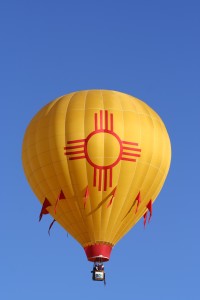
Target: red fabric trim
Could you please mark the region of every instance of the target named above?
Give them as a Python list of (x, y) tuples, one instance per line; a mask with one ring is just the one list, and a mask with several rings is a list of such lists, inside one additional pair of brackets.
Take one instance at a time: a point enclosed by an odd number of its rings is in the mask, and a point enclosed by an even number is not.
[(112, 192), (111, 194), (112, 196), (107, 206), (107, 208), (112, 204), (113, 200), (116, 195), (116, 193), (117, 185)]
[(111, 253), (112, 249), (112, 246), (108, 244), (104, 244), (102, 243), (100, 244), (96, 244), (85, 247), (84, 248), (86, 255), (88, 260), (93, 262), (96, 261), (101, 260), (103, 262), (108, 261), (110, 258)]
[(87, 185), (84, 198), (84, 208), (85, 210), (86, 203), (89, 196), (89, 189)]
[(49, 214), (48, 210), (47, 212), (47, 207), (51, 206), (51, 204), (47, 198), (46, 197), (43, 203), (43, 204), (39, 217), (39, 221), (41, 221), (43, 215), (45, 214)]
[(141, 202), (141, 196), (140, 192), (139, 192), (135, 200), (137, 201), (137, 204), (135, 214), (137, 213), (139, 206)]
[(152, 201), (151, 199), (147, 205), (148, 210), (150, 213), (148, 222), (150, 222), (150, 220), (152, 216)]
[(65, 199), (66, 199), (64, 194), (62, 190), (61, 191), (56, 201), (56, 202), (55, 206), (54, 211), (56, 215), (57, 206), (59, 201)]
[(149, 223), (152, 216), (152, 199), (151, 199), (146, 206), (146, 207), (148, 210), (148, 212), (147, 210), (143, 216), (144, 218), (144, 228), (146, 225), (147, 219), (147, 215), (149, 211), (149, 214), (150, 212), (148, 221)]
[(147, 212), (145, 212), (143, 216), (144, 220), (144, 229), (146, 226), (147, 216)]

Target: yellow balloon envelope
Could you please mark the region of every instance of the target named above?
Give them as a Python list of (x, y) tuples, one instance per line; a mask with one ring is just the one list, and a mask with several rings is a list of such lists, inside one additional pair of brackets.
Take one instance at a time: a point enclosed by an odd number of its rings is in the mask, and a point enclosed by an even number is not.
[(97, 261), (100, 257), (103, 262), (109, 260), (112, 248), (137, 222), (143, 216), (146, 223), (148, 210), (151, 218), (152, 210), (152, 205), (159, 193), (164, 183), (170, 166), (171, 152), (170, 140), (166, 129), (160, 117), (147, 104), (136, 98), (120, 92), (104, 90), (90, 90), (75, 92), (58, 98), (48, 104), (37, 113), (30, 123), (26, 131), (23, 143), (23, 151), (22, 156), (24, 170), (29, 183), (33, 191), (42, 204), (40, 220), (43, 214), (50, 213), (54, 219), (82, 245), (89, 261)]

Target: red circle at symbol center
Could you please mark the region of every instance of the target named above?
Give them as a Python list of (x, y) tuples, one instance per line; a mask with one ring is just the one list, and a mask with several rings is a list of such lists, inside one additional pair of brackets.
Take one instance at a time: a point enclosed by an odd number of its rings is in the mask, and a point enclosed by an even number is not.
[(122, 153), (122, 143), (118, 135), (115, 133), (111, 131), (93, 131), (86, 139), (85, 150), (86, 158), (90, 165), (91, 165), (96, 168), (111, 168), (115, 166), (120, 161)]

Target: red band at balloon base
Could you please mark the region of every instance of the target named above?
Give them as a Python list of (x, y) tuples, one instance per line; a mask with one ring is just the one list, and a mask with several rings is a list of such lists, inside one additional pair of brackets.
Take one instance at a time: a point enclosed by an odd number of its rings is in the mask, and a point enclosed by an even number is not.
[(97, 244), (91, 245), (84, 247), (84, 248), (86, 255), (89, 261), (93, 262), (96, 261), (106, 262), (107, 261), (110, 259), (110, 255), (112, 250), (112, 245), (110, 244), (106, 244), (101, 243)]

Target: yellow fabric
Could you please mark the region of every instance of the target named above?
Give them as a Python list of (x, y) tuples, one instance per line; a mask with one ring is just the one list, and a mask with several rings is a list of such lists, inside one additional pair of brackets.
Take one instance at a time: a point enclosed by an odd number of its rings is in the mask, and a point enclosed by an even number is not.
[[(37, 113), (28, 126), (24, 137), (22, 159), (26, 176), (33, 191), (42, 204), (46, 197), (52, 205), (46, 209), (83, 247), (99, 242), (104, 242), (114, 245), (131, 229), (147, 210), (146, 206), (150, 200), (155, 201), (163, 185), (169, 169), (171, 156), (171, 148), (168, 133), (160, 117), (146, 104), (138, 99), (120, 92), (103, 90), (91, 90), (72, 93), (56, 99), (48, 104)], [(56, 215), (53, 209), (61, 189), (67, 199), (58, 202)], [(141, 201), (136, 214), (137, 201), (134, 201), (140, 191)], [(84, 199), (86, 193), (86, 204), (84, 210)], [(77, 151), (81, 153), (72, 154)]]

